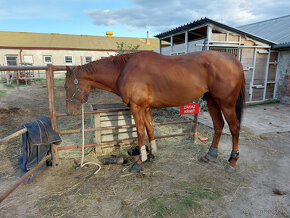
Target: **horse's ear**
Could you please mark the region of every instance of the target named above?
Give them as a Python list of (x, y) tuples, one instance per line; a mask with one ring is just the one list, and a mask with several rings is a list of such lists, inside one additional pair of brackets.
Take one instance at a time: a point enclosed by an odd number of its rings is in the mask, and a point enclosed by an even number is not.
[(72, 73), (72, 69), (68, 66), (66, 66), (67, 75), (73, 74)]

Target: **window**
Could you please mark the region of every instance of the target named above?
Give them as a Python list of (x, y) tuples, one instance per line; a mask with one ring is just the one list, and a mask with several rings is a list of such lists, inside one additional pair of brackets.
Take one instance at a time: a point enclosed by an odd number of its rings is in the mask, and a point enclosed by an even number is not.
[(85, 64), (91, 62), (92, 61), (92, 57), (88, 56), (86, 56), (85, 59)]
[(33, 63), (33, 56), (31, 55), (24, 55), (23, 59), (23, 63), (20, 64), (25, 64), (32, 65)]
[(70, 65), (73, 63), (73, 59), (72, 56), (65, 56), (65, 64)]
[(51, 64), (52, 62), (52, 56), (44, 56), (44, 63), (47, 64)]
[(7, 66), (13, 66), (17, 65), (17, 56), (6, 56), (6, 60)]

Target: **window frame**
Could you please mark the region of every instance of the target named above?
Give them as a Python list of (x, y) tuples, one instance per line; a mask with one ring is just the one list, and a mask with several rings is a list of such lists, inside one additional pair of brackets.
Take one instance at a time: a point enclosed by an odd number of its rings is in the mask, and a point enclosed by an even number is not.
[[(6, 66), (17, 66), (18, 64), (18, 55), (5, 55)], [(16, 57), (16, 65), (8, 65), (7, 57)]]
[[(43, 63), (46, 64), (52, 64), (52, 55), (43, 55)], [(45, 59), (46, 57), (50, 57), (51, 61), (49, 62), (48, 63)]]
[[(73, 65), (73, 56), (71, 55), (65, 55), (64, 57), (64, 61), (65, 65)], [(71, 63), (67, 63), (66, 61), (66, 57), (71, 57)]]
[[(92, 62), (92, 56), (84, 56), (84, 63), (86, 64)], [(88, 63), (86, 59), (89, 58), (91, 59)]]

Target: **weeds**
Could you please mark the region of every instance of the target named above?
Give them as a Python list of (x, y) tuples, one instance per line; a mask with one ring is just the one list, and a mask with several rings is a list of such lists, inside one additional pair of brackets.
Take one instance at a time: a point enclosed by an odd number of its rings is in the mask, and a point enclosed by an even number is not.
[(6, 93), (6, 91), (4, 90), (0, 90), (0, 98), (5, 97)]
[(55, 78), (54, 80), (55, 82), (64, 81), (64, 78)]
[[(155, 217), (163, 217), (169, 215), (173, 215), (177, 217), (187, 217), (192, 211), (196, 211), (202, 208), (201, 200), (209, 200), (213, 201), (219, 199), (222, 195), (221, 190), (215, 190), (205, 187), (197, 186), (189, 187), (191, 186), (185, 188), (185, 190), (178, 190), (183, 194), (176, 194), (176, 193), (157, 196), (151, 197), (144, 203), (140, 205), (140, 207), (149, 211), (153, 212)], [(185, 184), (183, 183), (182, 187)]]

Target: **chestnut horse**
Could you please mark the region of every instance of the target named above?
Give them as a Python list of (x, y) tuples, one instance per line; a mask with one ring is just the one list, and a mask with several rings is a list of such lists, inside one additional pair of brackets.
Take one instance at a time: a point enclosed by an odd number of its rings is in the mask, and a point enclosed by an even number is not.
[[(122, 98), (124, 105), (130, 107), (132, 113), (136, 124), (138, 137), (138, 143), (140, 147), (140, 153), (138, 161), (131, 166), (131, 171), (138, 172), (142, 169), (142, 163), (153, 160), (157, 151), (157, 147), (154, 138), (151, 114), (151, 107), (167, 106), (170, 107), (183, 105), (195, 101), (205, 94), (209, 112), (213, 121), (214, 131), (214, 135), (213, 140), (208, 152), (200, 159), (206, 162), (213, 161), (217, 158), (218, 152), (218, 146), (224, 123), (223, 114), (229, 126), (232, 137), (232, 150), (228, 165), (224, 168), (230, 172), (235, 170), (239, 154), (238, 149), (239, 134), (242, 111), (244, 104), (245, 82), (242, 64), (233, 55), (225, 53), (212, 51), (200, 51), (177, 56), (166, 56), (153, 52), (141, 52), (131, 53), (110, 57), (72, 68), (67, 67), (67, 71), (65, 84), (66, 92), (66, 107), (68, 115), (78, 113), (81, 104), (85, 103), (92, 88), (97, 88), (112, 92), (118, 95)], [(148, 156), (144, 144), (145, 137), (145, 127), (148, 135), (151, 147)]]

